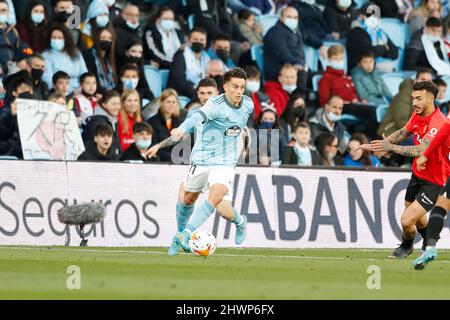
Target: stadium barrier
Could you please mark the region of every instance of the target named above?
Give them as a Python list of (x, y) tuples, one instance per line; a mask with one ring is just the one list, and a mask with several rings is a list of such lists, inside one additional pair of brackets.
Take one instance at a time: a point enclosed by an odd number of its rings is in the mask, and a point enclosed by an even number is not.
[[(103, 223), (85, 228), (90, 246), (167, 246), (176, 230), (175, 211), (179, 181), (186, 176), (188, 167), (183, 165), (67, 162), (25, 161), (0, 161), (0, 245), (63, 245), (67, 236), (70, 240), (70, 245), (78, 246), (80, 239), (74, 227), (61, 224), (57, 218), (57, 210), (66, 203), (72, 204), (88, 201), (101, 201), (107, 206), (107, 214)], [(403, 199), (410, 175), (409, 171), (358, 170), (311, 168), (289, 168), (241, 166), (237, 168), (234, 198), (235, 207), (248, 217), (248, 237), (242, 247), (294, 248), (391, 248), (397, 245), (401, 236), (400, 217), (403, 207)], [(219, 247), (234, 247), (234, 226), (217, 216), (212, 216), (202, 228), (211, 231), (216, 235)], [(450, 249), (449, 225), (447, 218), (438, 246)]]

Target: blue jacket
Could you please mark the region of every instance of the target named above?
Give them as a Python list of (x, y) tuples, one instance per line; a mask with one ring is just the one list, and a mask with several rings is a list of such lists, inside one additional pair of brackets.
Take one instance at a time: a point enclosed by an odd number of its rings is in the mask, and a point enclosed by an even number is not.
[(266, 81), (277, 81), (279, 72), (282, 66), (287, 63), (305, 65), (305, 56), (302, 35), (299, 28), (294, 32), (292, 31), (279, 20), (267, 33), (264, 37), (264, 73)]
[[(347, 154), (345, 158), (344, 157), (344, 161), (343, 165), (349, 167), (364, 167), (364, 166), (361, 162), (357, 161), (355, 161), (352, 159), (351, 159), (350, 155)], [(376, 157), (371, 155), (370, 157), (372, 162), (371, 166), (374, 167), (381, 167), (381, 163)]]
[(384, 82), (381, 77), (380, 73), (376, 70), (369, 74), (359, 67), (355, 67), (351, 72), (352, 80), (356, 88), (357, 93), (360, 99), (365, 99), (369, 101), (369, 104), (378, 105), (386, 104), (392, 99), (392, 95), (389, 89)]

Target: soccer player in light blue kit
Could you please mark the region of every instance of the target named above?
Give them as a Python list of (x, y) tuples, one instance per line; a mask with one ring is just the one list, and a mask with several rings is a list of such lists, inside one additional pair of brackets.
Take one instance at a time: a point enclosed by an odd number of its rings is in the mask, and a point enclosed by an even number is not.
[[(253, 103), (251, 99), (244, 95), (247, 77), (245, 72), (240, 68), (235, 68), (224, 74), (224, 94), (209, 99), (205, 105), (190, 116), (178, 128), (171, 130), (171, 141), (180, 141), (186, 133), (192, 132), (199, 124), (203, 124), (202, 129), (198, 135), (191, 154), (191, 163), (187, 177), (184, 183), (185, 193), (182, 201), (177, 204), (177, 223), (180, 231), (175, 236), (169, 249), (168, 255), (177, 255), (182, 249), (188, 253), (190, 250), (188, 245), (190, 234), (201, 226), (216, 209), (225, 217), (232, 217), (231, 219), (236, 225), (236, 244), (240, 244), (245, 239), (247, 218), (239, 214), (231, 205), (232, 199), (235, 168), (239, 155), (238, 143), (242, 131), (245, 127), (249, 116), (253, 113)], [(209, 192), (208, 199), (197, 205), (194, 210), (193, 205), (205, 186), (208, 186)]]

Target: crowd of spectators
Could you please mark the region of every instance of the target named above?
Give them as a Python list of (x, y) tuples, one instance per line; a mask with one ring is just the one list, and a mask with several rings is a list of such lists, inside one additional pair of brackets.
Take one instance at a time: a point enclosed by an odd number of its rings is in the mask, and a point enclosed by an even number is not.
[[(246, 93), (253, 100), (255, 108), (245, 133), (244, 153), (251, 149), (257, 150), (257, 163), (262, 165), (383, 166), (408, 166), (411, 160), (392, 154), (372, 154), (356, 149), (359, 145), (391, 133), (403, 127), (413, 112), (411, 97), (413, 83), (432, 79), (440, 89), (435, 105), (447, 115), (449, 111), (449, 102), (445, 101), (447, 86), (445, 79), (450, 79), (450, 4), (448, 0), (375, 0), (369, 2), (345, 0), (209, 0), (127, 1), (103, 0), (0, 0), (0, 156), (23, 158), (15, 102), (17, 98), (51, 101), (65, 106), (76, 117), (86, 150), (78, 160), (109, 161), (172, 161), (171, 148), (160, 149), (156, 158), (146, 159), (146, 149), (168, 138), (171, 130), (179, 126), (191, 111), (203, 105), (199, 83), (206, 78), (214, 78), (219, 93), (223, 93), (223, 74), (236, 66), (243, 67), (248, 76)], [(378, 5), (382, 18), (393, 18), (407, 25), (410, 36), (404, 48), (396, 47), (390, 35), (380, 28), (380, 18), (371, 5)], [(167, 86), (160, 92), (152, 92), (151, 80), (144, 71), (150, 66), (155, 69), (168, 71)], [(382, 75), (393, 71), (410, 72), (394, 94), (384, 81)], [(317, 71), (312, 71), (306, 55), (305, 46), (314, 48), (320, 58)], [(258, 21), (266, 15), (278, 16), (278, 21), (265, 32)], [(261, 46), (263, 65), (254, 62), (251, 51), (252, 46)], [(389, 106), (383, 118), (379, 119), (377, 108), (382, 105)], [(250, 139), (251, 128), (261, 133)], [(191, 100), (186, 106), (180, 103), (181, 98)], [(269, 142), (275, 140), (278, 148), (274, 150)], [(313, 79), (322, 75), (315, 88)], [(397, 67), (400, 55), (403, 62)]]

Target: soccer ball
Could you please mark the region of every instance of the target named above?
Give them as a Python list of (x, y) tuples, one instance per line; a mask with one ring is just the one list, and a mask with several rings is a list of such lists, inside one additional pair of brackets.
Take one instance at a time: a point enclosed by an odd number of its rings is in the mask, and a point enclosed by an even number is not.
[(216, 238), (209, 232), (201, 230), (196, 230), (191, 234), (189, 242), (189, 246), (193, 254), (197, 256), (205, 257), (214, 254), (216, 247)]

